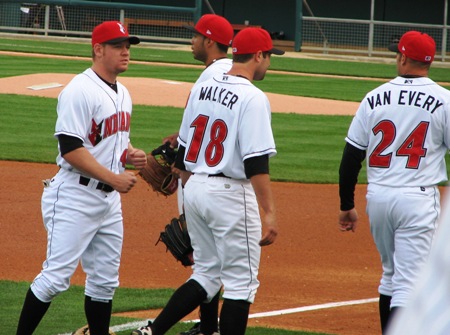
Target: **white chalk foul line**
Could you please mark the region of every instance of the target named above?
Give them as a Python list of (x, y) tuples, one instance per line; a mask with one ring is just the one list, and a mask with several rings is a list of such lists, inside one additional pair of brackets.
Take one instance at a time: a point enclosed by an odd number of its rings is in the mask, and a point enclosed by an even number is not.
[(354, 305), (364, 304), (368, 303), (377, 302), (380, 298), (371, 298), (369, 299), (365, 299), (348, 301), (344, 302), (329, 303), (317, 305), (307, 306), (295, 308), (281, 310), (268, 312), (255, 313), (249, 315), (249, 318), (256, 318), (272, 316), (276, 316), (295, 313), (331, 308)]
[[(259, 318), (273, 316), (278, 316), (288, 314), (297, 313), (316, 310), (333, 308), (347, 306), (363, 304), (378, 302), (379, 298), (368, 298), (370, 299), (365, 299), (346, 301), (342, 302), (328, 303), (316, 305), (306, 306), (295, 308), (266, 312), (256, 313), (250, 314), (248, 318)], [(146, 325), (148, 321), (137, 321), (111, 327), (111, 331), (117, 332), (132, 329), (136, 329)], [(185, 323), (195, 322), (199, 322), (199, 319), (193, 319), (195, 320), (182, 321)], [(72, 335), (69, 333), (65, 334), (59, 334), (62, 335)]]

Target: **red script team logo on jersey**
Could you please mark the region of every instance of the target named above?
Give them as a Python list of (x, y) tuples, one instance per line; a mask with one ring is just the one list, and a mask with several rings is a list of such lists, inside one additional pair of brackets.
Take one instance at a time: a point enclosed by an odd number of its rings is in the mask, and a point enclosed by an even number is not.
[(92, 145), (95, 146), (103, 139), (104, 139), (119, 132), (129, 132), (130, 128), (130, 121), (131, 117), (130, 113), (121, 111), (105, 119), (98, 123), (92, 118), (91, 125), (91, 131), (89, 135), (89, 139)]

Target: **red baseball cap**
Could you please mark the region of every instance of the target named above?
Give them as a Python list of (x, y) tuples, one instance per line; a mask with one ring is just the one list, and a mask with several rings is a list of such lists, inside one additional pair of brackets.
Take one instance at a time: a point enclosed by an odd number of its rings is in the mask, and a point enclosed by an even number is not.
[(232, 48), (233, 54), (251, 54), (255, 53), (259, 51), (267, 52), (278, 55), (283, 55), (285, 52), (281, 50), (273, 48), (272, 40), (269, 34), (265, 29), (259, 28), (250, 27), (242, 30), (236, 35), (233, 41)]
[(405, 55), (405, 56), (414, 60), (426, 63), (431, 63), (434, 59), (435, 54), (436, 50), (436, 45), (434, 39), (430, 36), (428, 34), (416, 31), (408, 31), (401, 37), (398, 43), (391, 44), (388, 48), (391, 51), (400, 53)]
[(218, 15), (212, 14), (204, 14), (198, 21), (194, 26), (185, 25), (184, 27), (194, 32), (202, 35), (218, 43), (228, 46), (230, 45), (234, 35), (234, 31), (230, 23), (223, 17)]
[(121, 22), (117, 21), (105, 21), (95, 27), (92, 33), (92, 46), (98, 43), (106, 43), (110, 44), (117, 43), (127, 40), (129, 40), (130, 44), (140, 44), (140, 39), (135, 36), (129, 36), (127, 29), (123, 26)]

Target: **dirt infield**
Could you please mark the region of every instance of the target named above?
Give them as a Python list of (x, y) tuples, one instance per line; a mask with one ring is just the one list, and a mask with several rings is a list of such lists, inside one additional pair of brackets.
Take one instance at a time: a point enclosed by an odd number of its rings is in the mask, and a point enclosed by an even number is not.
[[(273, 185), (281, 234), (274, 245), (263, 248), (260, 276), (261, 285), (250, 313), (269, 312), (330, 303), (375, 298), (380, 274), (380, 261), (370, 234), (365, 209), (365, 186), (358, 185), (356, 201), (361, 218), (361, 223), (356, 233), (342, 233), (337, 230), (337, 219), (339, 204), (337, 185), (318, 185), (274, 182)], [(0, 161), (0, 168), (3, 173), (0, 183), (0, 205), (5, 218), (1, 220), (0, 279), (31, 281), (40, 270), (45, 254), (46, 239), (40, 212), (41, 180), (51, 177), (58, 169), (54, 165)], [(125, 225), (124, 249), (120, 274), (122, 287), (177, 287), (187, 279), (192, 271), (177, 263), (161, 244), (155, 246), (159, 233), (169, 219), (177, 214), (176, 196), (166, 198), (151, 191), (141, 180), (130, 193), (122, 196)], [(345, 305), (333, 308), (319, 308), (304, 312), (250, 319), (249, 325), (313, 331), (344, 335), (372, 335), (379, 334), (377, 303), (372, 302), (358, 305)], [(141, 104), (166, 105), (169, 100), (173, 106), (183, 107), (190, 84), (148, 79), (120, 78), (132, 94), (134, 103)], [(274, 112), (301, 112), (311, 114), (324, 114), (331, 109), (337, 114), (354, 114), (357, 104), (273, 95), (269, 96)], [(33, 91), (28, 86), (56, 82), (65, 85), (72, 76), (49, 74), (0, 79), (1, 93), (27, 94), (56, 97), (62, 87)], [(71, 283), (83, 285), (84, 281), (83, 273), (78, 269)], [(153, 317), (157, 312), (146, 312), (132, 315), (144, 318)], [(151, 84), (158, 88), (158, 96), (148, 94)], [(164, 94), (169, 94), (170, 99), (165, 98), (165, 103), (153, 100), (149, 102), (149, 97), (164, 99)], [(189, 318), (198, 318), (195, 313)]]
[[(184, 82), (147, 78), (136, 78), (122, 77), (118, 80), (123, 83), (129, 90), (134, 104), (181, 107), (185, 107), (187, 97), (193, 84)], [(358, 106), (358, 103), (315, 98), (297, 97), (279, 94), (267, 93), (271, 106), (273, 112), (315, 114), (329, 114), (331, 110), (333, 115), (353, 115)], [(65, 85), (73, 78), (73, 74), (46, 73), (3, 78), (0, 78), (0, 93), (18, 94), (56, 98)], [(59, 84), (63, 86), (53, 88), (33, 90), (27, 87), (36, 86), (45, 87), (46, 84)]]
[[(357, 187), (357, 208), (361, 214), (361, 224), (356, 233), (340, 233), (337, 228), (338, 198), (337, 185), (317, 185), (290, 183), (273, 183), (281, 234), (274, 245), (263, 248), (260, 276), (261, 285), (250, 313), (267, 312), (335, 302), (342, 302), (376, 297), (380, 270), (379, 259), (372, 241), (364, 212), (365, 200), (365, 186)], [(0, 180), (0, 204), (6, 220), (1, 220), (0, 279), (31, 281), (38, 272), (45, 257), (46, 239), (40, 212), (41, 180), (52, 176), (58, 169), (53, 165), (0, 161), (0, 167), (3, 176)], [(144, 182), (140, 181), (130, 194), (123, 195), (123, 206), (125, 225), (124, 249), (120, 274), (122, 287), (177, 287), (189, 277), (191, 271), (177, 263), (161, 244), (155, 246), (159, 233), (168, 220), (177, 214), (176, 197), (157, 196)], [(379, 335), (378, 326), (377, 303), (369, 303), (360, 305), (326, 309), (250, 320), (250, 325), (317, 331), (345, 335)], [(83, 285), (85, 276), (78, 270), (71, 283)], [(132, 314), (143, 318), (153, 317), (154, 313)], [(195, 313), (191, 318), (199, 317)]]

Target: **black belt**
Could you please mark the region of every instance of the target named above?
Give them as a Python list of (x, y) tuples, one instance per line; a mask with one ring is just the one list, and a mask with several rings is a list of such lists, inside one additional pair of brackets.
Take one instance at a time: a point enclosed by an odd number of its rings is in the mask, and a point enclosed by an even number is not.
[(225, 175), (223, 173), (219, 173), (217, 174), (211, 174), (207, 176), (210, 177), (217, 177), (232, 178)]
[[(98, 182), (96, 188), (97, 189), (108, 193), (113, 191), (114, 190), (113, 187), (107, 184), (100, 182)], [(90, 178), (85, 177), (80, 175), (79, 184), (86, 186), (88, 186), (89, 182), (90, 182)]]

